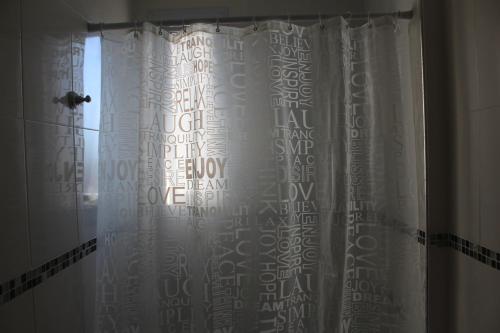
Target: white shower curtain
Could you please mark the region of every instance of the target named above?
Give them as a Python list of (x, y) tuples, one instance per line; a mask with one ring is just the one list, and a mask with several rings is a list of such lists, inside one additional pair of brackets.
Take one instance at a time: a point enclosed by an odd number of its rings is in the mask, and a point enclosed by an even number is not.
[(425, 332), (425, 248), (416, 241), (418, 227), (423, 223), (421, 150), (421, 111), (412, 107), (408, 34), (390, 17), (383, 17), (353, 28), (341, 17), (306, 27), (273, 20), (244, 28), (197, 24), (175, 34), (160, 33), (159, 28), (145, 23), (139, 32), (106, 32), (102, 44), (102, 96), (100, 142), (96, 327), (97, 332)]

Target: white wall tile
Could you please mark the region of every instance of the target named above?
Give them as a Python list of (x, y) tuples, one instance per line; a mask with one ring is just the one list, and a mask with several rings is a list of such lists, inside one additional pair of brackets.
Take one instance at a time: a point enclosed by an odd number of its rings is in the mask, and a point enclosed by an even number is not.
[(30, 33), (23, 36), (23, 70), (24, 92), (24, 113), (25, 119), (55, 123), (68, 126), (72, 126), (73, 122), (72, 117), (72, 112), (68, 107), (64, 105), (64, 97), (66, 93), (72, 90), (71, 43), (71, 34), (67, 33)]
[(0, 101), (2, 101), (0, 108), (0, 116), (5, 116), (22, 117), (22, 96), (21, 65), (20, 4), (20, 0), (3, 0), (0, 12), (0, 43), (1, 47), (0, 58), (0, 93)]
[(55, 275), (45, 281), (34, 289), (36, 314), (35, 315), (37, 333), (78, 333), (83, 332), (82, 287), (81, 278), (81, 261), (59, 272)]
[(0, 219), (2, 227), (0, 234), (0, 283), (25, 272), (29, 267), (29, 247), (26, 194), (26, 183), (24, 147), (24, 125), (22, 119), (6, 117), (0, 119), (0, 149), (2, 153), (2, 161), (0, 165)]
[(500, 322), (498, 314), (498, 309), (500, 309), (500, 290), (497, 285), (500, 280), (500, 271), (492, 268), (474, 259), (454, 251), (454, 261), (456, 269), (454, 277), (455, 285), (455, 302), (453, 303), (456, 309), (456, 314), (454, 319), (455, 327), (451, 328), (450, 332), (461, 333), (487, 333), (500, 332)]
[(474, 3), (475, 42), (476, 47), (478, 86), (478, 99), (474, 109), (481, 109), (493, 106), (500, 106), (500, 1), (496, 0), (476, 0), (469, 2)]
[(67, 3), (81, 13), (90, 22), (121, 22), (130, 20), (130, 10), (131, 0), (65, 0)]
[(26, 142), (28, 174), (28, 192), (32, 261), (35, 266), (43, 263), (79, 245), (77, 222), (73, 131), (71, 127), (26, 121)]
[(427, 284), (428, 292), (427, 317), (429, 332), (435, 333), (445, 333), (449, 332), (450, 319), (450, 315), (452, 311), (450, 304), (452, 300), (450, 293), (451, 262), (452, 250), (446, 247), (438, 247), (432, 246), (428, 248), (428, 258), (427, 265), (428, 279)]
[(456, 227), (453, 231), (459, 236), (467, 239), (475, 243), (480, 243), (480, 202), (481, 198), (480, 187), (480, 163), (481, 147), (484, 143), (481, 140), (481, 129), (482, 123), (480, 114), (466, 111), (463, 114), (465, 121), (462, 126), (467, 128), (467, 137), (462, 139), (464, 141), (461, 148), (464, 159), (459, 162), (464, 164), (456, 168), (468, 171), (460, 173), (460, 181), (463, 185), (459, 189), (458, 185), (455, 191), (463, 193), (456, 195), (463, 200), (457, 202), (455, 221)]
[(0, 108), (0, 116), (8, 116), (21, 118), (23, 116), (22, 103), (21, 59), (21, 44), (20, 39), (16, 39), (0, 35), (0, 45), (2, 45), (2, 50), (0, 53), (0, 71), (3, 75), (0, 75), (0, 99), (2, 102)]
[(20, 0), (3, 0), (2, 3), (2, 10), (0, 13), (0, 35), (4, 35), (13, 36), (19, 39), (20, 35), (21, 24), (20, 17), (20, 8), (21, 3)]
[(23, 33), (54, 33), (61, 32), (65, 33), (80, 32), (86, 31), (86, 24), (85, 19), (81, 16), (80, 12), (63, 0), (46, 0), (42, 1), (36, 0), (22, 0), (22, 23)]
[(22, 42), (23, 52), (22, 56), (24, 91), (24, 114), (26, 119), (31, 120), (43, 121), (71, 126), (73, 122), (72, 116), (73, 112), (63, 103), (63, 98), (72, 88), (72, 60), (71, 33), (85, 30), (85, 21), (63, 1), (55, 0), (40, 1), (34, 0), (24, 0), (22, 8), (23, 26)]
[(0, 306), (0, 332), (5, 333), (35, 333), (35, 329), (33, 299), (33, 291), (29, 290), (7, 303)]
[(473, 112), (474, 116), (478, 118), (477, 145), (472, 149), (476, 150), (479, 156), (476, 168), (479, 180), (479, 211), (480, 233), (480, 244), (496, 251), (500, 251), (500, 178), (499, 174), (500, 170), (500, 107), (490, 109)]
[[(447, 60), (447, 65), (451, 66), (450, 71), (450, 80), (449, 84), (451, 89), (452, 105), (455, 112), (467, 112), (477, 104), (478, 96), (477, 60), (475, 49), (476, 39), (474, 27), (474, 1), (466, 0), (448, 0), (448, 21), (441, 22), (441, 29), (447, 29), (449, 49), (446, 50), (450, 56)], [(444, 26), (444, 22), (448, 23), (448, 26)]]
[(83, 307), (84, 329), (85, 333), (94, 333), (95, 319), (95, 307), (96, 285), (96, 252), (93, 253), (84, 258), (81, 262), (82, 267), (83, 297)]
[(449, 148), (453, 146), (453, 123), (452, 119), (453, 109), (448, 94), (449, 79), (447, 69), (451, 60), (443, 55), (448, 53), (450, 36), (444, 28), (444, 20), (449, 9), (446, 5), (449, 1), (422, 1), (422, 15), (423, 19), (422, 28), (424, 67), (425, 103), (428, 108), (425, 113), (426, 131), (426, 165), (428, 165), (426, 172), (427, 210), (427, 232), (432, 233), (450, 232), (450, 213), (453, 203), (450, 191), (454, 181), (450, 166), (453, 165), (453, 150)]

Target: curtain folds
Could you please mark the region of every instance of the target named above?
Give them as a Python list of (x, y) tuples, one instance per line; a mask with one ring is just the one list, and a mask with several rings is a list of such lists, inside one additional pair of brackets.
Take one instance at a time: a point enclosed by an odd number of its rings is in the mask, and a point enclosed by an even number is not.
[(139, 35), (129, 32), (109, 32), (102, 42), (102, 83), (100, 143), (96, 319), (98, 332), (425, 332), (425, 248), (417, 242), (417, 229), (425, 223), (421, 199), (423, 172), (417, 147), (422, 147), (421, 110), (414, 109), (410, 75), (408, 34), (387, 16), (358, 27), (350, 27), (341, 17), (307, 27), (276, 21), (263, 22), (257, 27), (241, 28), (196, 24), (177, 34), (159, 34), (157, 27), (145, 23)]

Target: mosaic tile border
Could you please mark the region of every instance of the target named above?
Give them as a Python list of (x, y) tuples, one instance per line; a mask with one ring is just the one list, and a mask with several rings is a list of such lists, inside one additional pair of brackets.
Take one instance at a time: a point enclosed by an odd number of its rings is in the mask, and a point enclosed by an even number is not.
[(25, 292), (33, 288), (54, 275), (70, 266), (96, 250), (97, 246), (97, 240), (94, 238), (67, 252), (54, 259), (47, 262), (38, 267), (4, 283), (0, 284), (0, 305), (6, 303), (19, 296)]
[[(34, 287), (80, 260), (86, 256), (96, 251), (97, 247), (97, 241), (95, 238), (53, 259), (40, 266), (4, 283), (0, 284), (0, 305), (4, 304), (8, 302)], [(474, 259), (495, 269), (500, 270), (500, 252), (496, 252), (492, 250), (450, 233), (440, 233), (427, 236), (425, 231), (418, 229), (416, 236), (417, 242), (424, 245), (443, 247), (450, 247)]]
[(478, 261), (495, 269), (500, 270), (500, 253), (475, 243), (451, 233), (440, 233), (436, 234), (430, 235), (430, 245), (441, 247), (450, 247)]
[(417, 230), (417, 239), (418, 243), (423, 244), (421, 245), (426, 245), (426, 232), (422, 230), (418, 229)]

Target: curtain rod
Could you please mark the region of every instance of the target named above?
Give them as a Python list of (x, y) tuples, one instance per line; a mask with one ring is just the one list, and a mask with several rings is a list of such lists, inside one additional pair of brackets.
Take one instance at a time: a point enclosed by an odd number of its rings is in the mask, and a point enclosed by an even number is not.
[[(203, 18), (180, 20), (150, 21), (150, 23), (157, 25), (161, 25), (166, 28), (175, 26), (179, 27), (196, 23), (218, 23), (222, 24), (227, 23), (256, 22), (274, 19), (280, 20), (299, 21), (310, 21), (329, 18), (342, 16), (348, 19), (364, 19), (369, 17), (394, 16), (400, 19), (411, 19), (413, 16), (413, 10), (405, 11), (379, 13), (353, 13), (317, 15), (289, 15), (267, 16), (258, 16), (252, 17), (248, 16), (234, 17), (208, 18)], [(87, 26), (88, 32), (97, 32), (107, 30), (112, 30), (132, 28), (145, 22), (141, 21), (137, 21), (135, 22), (103, 23), (88, 23)]]

